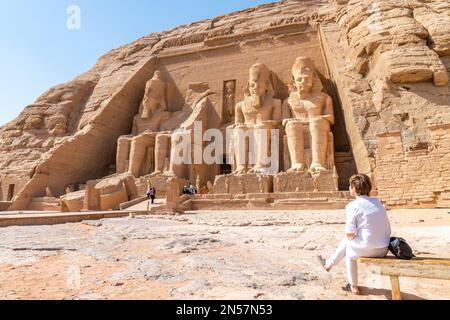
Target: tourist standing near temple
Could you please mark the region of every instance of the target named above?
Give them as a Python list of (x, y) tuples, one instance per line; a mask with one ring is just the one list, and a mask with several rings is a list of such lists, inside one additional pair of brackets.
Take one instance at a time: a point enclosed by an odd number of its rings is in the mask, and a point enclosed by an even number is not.
[(383, 258), (388, 254), (391, 234), (391, 228), (385, 207), (381, 203), (379, 199), (369, 197), (372, 187), (371, 179), (366, 175), (362, 174), (351, 176), (350, 183), (350, 193), (357, 199), (346, 206), (346, 218), (345, 237), (332, 257), (328, 261), (319, 256), (319, 261), (325, 269), (328, 272), (341, 261), (345, 258), (348, 282), (344, 289), (359, 295), (357, 261), (359, 257), (374, 258)]
[(154, 203), (156, 196), (156, 189), (154, 187), (150, 187), (147, 192), (147, 195), (150, 200), (151, 198), (151, 204), (155, 204)]

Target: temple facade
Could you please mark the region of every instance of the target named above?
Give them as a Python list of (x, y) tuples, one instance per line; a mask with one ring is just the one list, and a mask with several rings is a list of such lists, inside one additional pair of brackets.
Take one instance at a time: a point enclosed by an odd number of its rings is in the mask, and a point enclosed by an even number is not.
[(103, 56), (92, 69), (68, 83), (52, 88), (23, 110), (18, 118), (0, 129), (0, 210), (42, 210), (61, 209), (66, 211), (119, 209), (119, 205), (140, 199), (149, 185), (156, 187), (158, 196), (172, 195), (174, 186), (195, 185), (200, 193), (190, 201), (190, 209), (251, 208), (285, 209), (310, 208), (343, 208), (349, 199), (348, 180), (353, 173), (366, 173), (373, 178), (376, 192), (389, 207), (450, 207), (450, 28), (450, 4), (446, 1), (406, 1), (376, 0), (312, 1), (284, 1), (265, 5), (149, 35)]

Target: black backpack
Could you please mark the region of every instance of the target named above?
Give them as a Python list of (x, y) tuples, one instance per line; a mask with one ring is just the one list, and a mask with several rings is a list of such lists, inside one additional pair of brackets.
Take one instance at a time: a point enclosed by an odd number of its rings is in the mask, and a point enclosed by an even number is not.
[(390, 240), (389, 251), (399, 259), (405, 260), (409, 260), (415, 257), (411, 248), (407, 243), (405, 239), (401, 238), (393, 237)]

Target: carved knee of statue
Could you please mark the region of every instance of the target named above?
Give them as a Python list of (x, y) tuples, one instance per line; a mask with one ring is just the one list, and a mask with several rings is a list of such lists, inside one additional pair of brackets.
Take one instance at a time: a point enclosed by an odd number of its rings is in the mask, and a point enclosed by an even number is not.
[(329, 135), (331, 128), (330, 123), (326, 119), (320, 118), (315, 118), (310, 123), (310, 128), (312, 141), (311, 145), (312, 153), (312, 160), (311, 171), (326, 171), (326, 160), (329, 141)]
[(129, 167), (129, 159), (131, 147), (132, 137), (130, 136), (120, 136), (117, 142), (116, 164), (116, 172), (119, 174), (127, 172)]
[(288, 146), (291, 162), (291, 167), (287, 172), (300, 172), (305, 170), (304, 161), (304, 128), (305, 122), (303, 121), (293, 119), (286, 123), (286, 131)]
[(144, 164), (147, 154), (147, 148), (150, 146), (154, 146), (155, 140), (155, 133), (145, 133), (132, 138), (130, 155), (130, 159), (129, 172), (135, 177), (139, 177), (141, 174), (141, 170)]
[(245, 173), (248, 171), (249, 161), (249, 146), (251, 138), (253, 138), (249, 136), (252, 135), (252, 130), (246, 125), (237, 125), (234, 129), (234, 153), (236, 165), (236, 169), (234, 173), (239, 174)]
[(160, 174), (164, 172), (166, 159), (170, 157), (171, 143), (171, 134), (169, 133), (161, 133), (156, 136), (155, 149), (155, 170), (154, 174)]

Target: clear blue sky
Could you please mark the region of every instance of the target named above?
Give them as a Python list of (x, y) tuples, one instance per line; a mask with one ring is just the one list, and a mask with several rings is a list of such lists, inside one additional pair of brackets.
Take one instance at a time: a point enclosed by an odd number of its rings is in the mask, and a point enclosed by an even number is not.
[[(0, 0), (1, 7), (0, 16), (0, 126), (15, 118), (25, 106), (35, 101), (38, 96), (54, 85), (66, 82), (92, 67), (98, 58), (110, 50), (133, 41), (152, 32), (163, 31), (179, 25), (217, 16), (272, 1), (268, 0), (196, 0), (192, 1), (180, 0), (47, 0)], [(81, 11), (81, 28), (77, 30), (68, 30), (67, 23), (69, 16), (67, 10), (70, 5), (77, 5)]]

